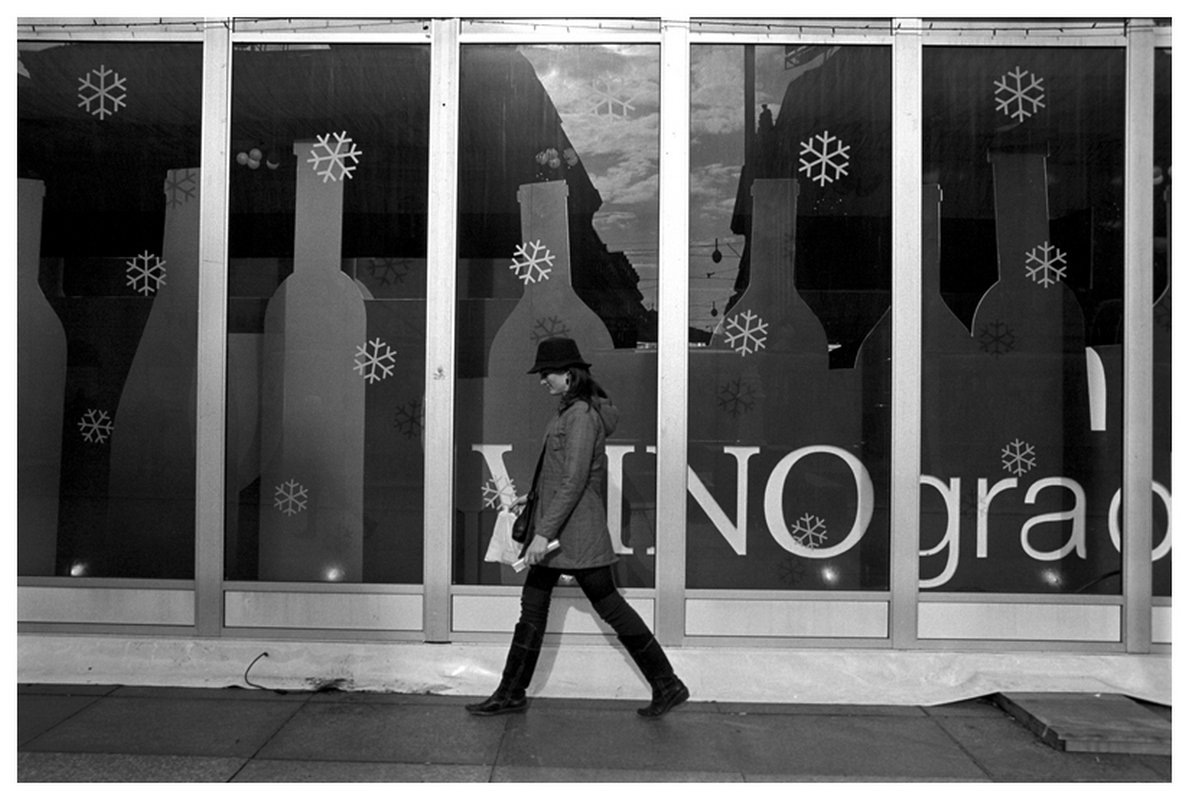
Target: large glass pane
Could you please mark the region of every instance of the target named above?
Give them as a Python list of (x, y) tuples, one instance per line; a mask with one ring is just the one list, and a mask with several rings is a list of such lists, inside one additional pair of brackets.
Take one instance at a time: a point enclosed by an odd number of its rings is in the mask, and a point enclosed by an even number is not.
[(462, 48), (460, 93), (457, 376), (454, 582), (461, 584), (514, 584), (524, 579), (510, 568), (484, 558), (501, 507), (530, 486), (545, 426), (557, 405), (529, 370), (539, 341), (560, 334), (574, 339), (596, 378), (623, 413), (607, 442), (608, 483), (605, 492), (611, 541), (619, 557), (616, 576), (620, 587), (651, 586), (654, 578), (655, 508), (655, 384), (659, 52), (656, 46), (472, 46)]
[(233, 56), (231, 143), (227, 454), (226, 577), (239, 580), (420, 583), (423, 569), (423, 440), (429, 53), (425, 46), (289, 45), (238, 47)]
[(691, 49), (691, 174), (689, 480), (687, 574), (689, 588), (843, 590), (888, 588), (888, 473), (890, 461), (891, 57), (888, 47), (700, 45)]
[(18, 232), (18, 574), (36, 576), (191, 578), (194, 570), (195, 393), (202, 48), (199, 44), (95, 43), (40, 43), (18, 45)]
[(1172, 597), (1171, 493), (1172, 489), (1172, 306), (1171, 270), (1172, 195), (1171, 184), (1172, 150), (1172, 49), (1157, 49), (1155, 57), (1155, 162), (1153, 175), (1154, 201), (1153, 233), (1154, 239), (1154, 295), (1153, 326), (1154, 380), (1153, 505), (1153, 594), (1158, 597)]
[(1074, 48), (926, 48), (924, 56), (923, 381), (921, 587), (943, 591), (1111, 594), (1120, 592), (1120, 554), (1113, 534), (1121, 472), (1124, 120), (1125, 60), (1123, 50)]

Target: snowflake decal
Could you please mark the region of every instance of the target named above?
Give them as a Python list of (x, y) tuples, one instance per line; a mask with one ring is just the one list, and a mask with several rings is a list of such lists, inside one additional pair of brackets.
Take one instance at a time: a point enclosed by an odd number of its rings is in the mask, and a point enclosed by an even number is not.
[(405, 405), (398, 407), (395, 412), (393, 421), (394, 427), (409, 439), (419, 437), (423, 429), (423, 411), (422, 404), (418, 401), (411, 401)]
[(548, 280), (555, 256), (539, 240), (530, 243), (526, 242), (517, 246), (509, 268), (515, 272), (517, 277), (526, 284)]
[(85, 107), (86, 111), (103, 121), (125, 105), (126, 91), (125, 80), (114, 71), (101, 64), (97, 70), (92, 70), (83, 77), (79, 78), (78, 107)]
[(627, 119), (635, 108), (632, 104), (642, 91), (639, 82), (616, 77), (604, 77), (592, 80), (589, 86), (590, 93), (587, 102), (587, 113), (616, 119)]
[(790, 532), (797, 543), (806, 548), (815, 549), (825, 541), (827, 533), (825, 522), (819, 517), (806, 513), (790, 526)]
[[(843, 146), (838, 138), (830, 135), (827, 130), (801, 143), (800, 164), (799, 172), (803, 172), (812, 180), (823, 186), (847, 174), (849, 146)], [(813, 157), (809, 159), (805, 158), (807, 154)]]
[(307, 489), (295, 480), (290, 479), (277, 486), (274, 492), (274, 506), (278, 511), (287, 516), (293, 516), (307, 508), (308, 498)]
[(539, 343), (541, 340), (557, 336), (568, 336), (570, 332), (568, 327), (562, 319), (556, 316), (550, 316), (542, 318), (536, 320), (530, 334), (531, 337), (535, 343)]
[(1045, 108), (1043, 85), (1043, 79), (1018, 66), (994, 82), (995, 88), (996, 109), (1020, 122), (1035, 114), (1041, 108)]
[(167, 205), (172, 208), (183, 205), (197, 195), (198, 187), (198, 170), (187, 170), (171, 171), (165, 183), (164, 190), (167, 200)]
[(403, 283), (404, 278), (409, 274), (411, 267), (408, 259), (371, 258), (367, 268), (372, 277), (377, 279), (383, 285), (391, 285), (395, 283)]
[(733, 417), (737, 417), (753, 408), (755, 403), (755, 395), (751, 386), (743, 383), (742, 379), (735, 379), (718, 388), (717, 405)]
[(1035, 452), (1033, 446), (1017, 438), (1001, 450), (1001, 460), (1004, 469), (1013, 474), (1021, 476), (1035, 467), (1036, 463)]
[(799, 584), (804, 580), (804, 564), (802, 559), (789, 555), (784, 558), (777, 566), (778, 579), (781, 583), (791, 586)]
[(1046, 288), (1059, 282), (1065, 275), (1066, 271), (1065, 254), (1046, 241), (1030, 250), (1026, 255), (1025, 267), (1027, 276), (1035, 282)]
[(726, 319), (724, 331), (727, 345), (744, 357), (765, 347), (767, 336), (767, 323), (749, 310)]
[(166, 283), (164, 266), (166, 262), (146, 250), (143, 254), (136, 256), (130, 261), (125, 262), (127, 266), (126, 273), (126, 284), (142, 295), (147, 296), (157, 291)]
[(510, 508), (516, 499), (516, 493), (514, 483), (509, 477), (491, 478), (482, 488), (483, 498), (483, 508)]
[[(357, 149), (355, 143), (343, 133), (329, 133), (324, 136), (317, 136), (317, 143), (311, 150), (307, 163), (312, 164), (315, 172), (322, 177), (324, 183), (352, 177), (362, 151)], [(329, 145), (332, 135), (335, 139), (334, 146)], [(348, 165), (346, 159), (350, 159), (353, 163)]]
[(997, 356), (1010, 352), (1014, 349), (1015, 335), (1005, 323), (1000, 320), (995, 320), (982, 328), (979, 341), (982, 351)]
[(90, 443), (104, 443), (111, 434), (113, 429), (113, 424), (109, 414), (105, 411), (97, 409), (88, 409), (78, 423), (79, 428), (84, 441)]
[(378, 337), (361, 346), (357, 346), (354, 364), (354, 370), (358, 372), (371, 384), (389, 377), (394, 370), (396, 352)]

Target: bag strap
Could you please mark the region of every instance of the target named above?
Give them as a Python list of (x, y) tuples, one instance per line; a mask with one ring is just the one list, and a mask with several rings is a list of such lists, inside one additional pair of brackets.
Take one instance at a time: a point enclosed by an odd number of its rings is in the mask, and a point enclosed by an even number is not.
[(530, 486), (530, 492), (535, 491), (537, 486), (538, 479), (541, 471), (545, 449), (545, 444), (543, 444), (541, 449)]

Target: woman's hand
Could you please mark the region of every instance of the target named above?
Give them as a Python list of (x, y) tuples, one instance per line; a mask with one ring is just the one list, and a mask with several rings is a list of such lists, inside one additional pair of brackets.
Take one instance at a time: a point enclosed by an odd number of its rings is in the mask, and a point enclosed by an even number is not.
[(529, 545), (524, 556), (526, 563), (531, 566), (539, 563), (547, 553), (547, 549), (551, 540), (539, 535), (535, 535)]
[(510, 507), (510, 510), (517, 514), (519, 514), (527, 502), (528, 498), (527, 495), (520, 495), (515, 498)]

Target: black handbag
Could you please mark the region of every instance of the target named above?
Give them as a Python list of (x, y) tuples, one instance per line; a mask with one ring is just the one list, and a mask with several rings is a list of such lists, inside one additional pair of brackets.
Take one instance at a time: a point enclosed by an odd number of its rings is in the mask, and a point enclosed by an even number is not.
[(526, 501), (512, 526), (512, 537), (515, 542), (525, 544), (532, 538), (535, 514), (535, 507), (538, 499), (537, 484), (543, 460), (544, 448), (542, 448), (534, 473), (530, 490), (526, 496)]

